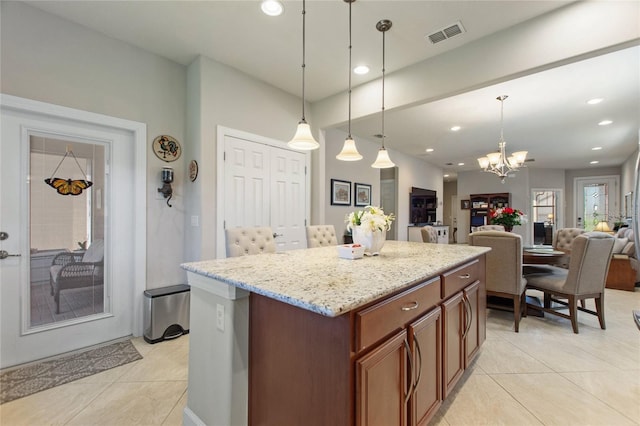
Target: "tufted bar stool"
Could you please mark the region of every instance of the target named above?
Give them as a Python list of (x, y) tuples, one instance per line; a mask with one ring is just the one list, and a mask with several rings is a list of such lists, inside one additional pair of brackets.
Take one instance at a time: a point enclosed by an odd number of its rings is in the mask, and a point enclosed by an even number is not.
[(426, 225), (421, 228), (421, 234), (423, 242), (428, 243), (437, 243), (438, 241), (438, 237), (436, 229), (432, 226)]
[(233, 257), (265, 253), (276, 253), (276, 245), (271, 227), (251, 227), (249, 228), (233, 228), (225, 230), (226, 238), (226, 253), (227, 257)]
[[(579, 235), (585, 233), (585, 230), (581, 228), (559, 228), (554, 234), (552, 240), (552, 247), (556, 250), (563, 251), (570, 255), (572, 244), (575, 238)], [(557, 265), (566, 269), (570, 266), (567, 260), (566, 260), (559, 265)]]
[(307, 247), (310, 248), (328, 246), (337, 245), (338, 241), (336, 236), (335, 229), (333, 225), (316, 225), (312, 226), (306, 226)]

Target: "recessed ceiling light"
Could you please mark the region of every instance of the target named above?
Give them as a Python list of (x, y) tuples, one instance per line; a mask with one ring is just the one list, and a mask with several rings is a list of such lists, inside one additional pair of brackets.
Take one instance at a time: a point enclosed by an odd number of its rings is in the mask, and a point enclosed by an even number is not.
[(462, 162), (460, 162), (456, 165), (460, 166), (464, 166), (466, 164)]
[(261, 8), (262, 12), (269, 16), (278, 16), (282, 14), (284, 8), (282, 3), (277, 0), (263, 0), (261, 3)]
[(593, 161), (591, 161), (590, 164), (597, 164), (600, 162), (596, 160)]
[(443, 176), (446, 178), (450, 176), (449, 174), (444, 174)]
[(452, 127), (451, 126), (450, 130), (456, 132), (454, 131), (459, 131), (461, 128), (462, 127), (457, 125)]
[(355, 74), (362, 75), (367, 74), (370, 70), (368, 66), (364, 65), (359, 65), (354, 68), (353, 71)]
[(609, 120), (604, 120), (600, 122), (599, 121), (598, 125), (603, 126), (609, 125), (613, 123), (613, 121)]
[(434, 149), (432, 148), (427, 148), (425, 151), (428, 153), (430, 153), (434, 151)]
[(592, 150), (596, 151), (601, 150), (602, 150), (602, 147), (593, 147)]
[(600, 103), (605, 99), (601, 98), (595, 98), (588, 100), (586, 103), (590, 105), (595, 105)]

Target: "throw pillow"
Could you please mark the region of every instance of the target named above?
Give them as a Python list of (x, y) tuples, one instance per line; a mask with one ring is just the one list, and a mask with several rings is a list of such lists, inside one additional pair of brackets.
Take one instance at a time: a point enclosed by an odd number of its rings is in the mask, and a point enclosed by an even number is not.
[(614, 254), (620, 254), (628, 242), (628, 238), (616, 238), (614, 242), (613, 253)]
[(623, 249), (621, 253), (626, 255), (629, 256), (635, 256), (635, 246), (634, 242), (628, 242)]

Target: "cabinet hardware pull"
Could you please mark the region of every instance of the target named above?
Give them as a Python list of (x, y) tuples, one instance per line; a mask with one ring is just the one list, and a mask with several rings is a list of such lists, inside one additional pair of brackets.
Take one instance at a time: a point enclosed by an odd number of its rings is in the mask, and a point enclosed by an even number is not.
[(471, 304), (466, 294), (463, 295), (463, 300), (465, 307), (465, 330), (463, 334), (463, 338), (466, 338), (467, 335), (470, 330), (472, 323), (472, 309)]
[(404, 306), (400, 309), (403, 311), (408, 311), (417, 309), (419, 307), (419, 303), (417, 301), (413, 301), (411, 306)]
[(405, 348), (407, 352), (407, 358), (409, 362), (409, 376), (411, 379), (408, 384), (408, 387), (404, 400), (405, 405), (408, 401), (413, 391), (413, 386), (412, 384), (414, 372), (413, 362), (412, 358), (413, 358), (407, 339), (405, 337), (404, 344)]
[(470, 278), (470, 274), (469, 273), (465, 273), (467, 274), (459, 275), (460, 280), (461, 279), (468, 279)]
[(413, 335), (413, 339), (417, 353), (418, 357), (418, 371), (417, 378), (414, 385), (413, 386), (413, 393), (416, 390), (421, 378), (422, 366), (422, 358), (421, 351), (418, 339), (414, 331)]

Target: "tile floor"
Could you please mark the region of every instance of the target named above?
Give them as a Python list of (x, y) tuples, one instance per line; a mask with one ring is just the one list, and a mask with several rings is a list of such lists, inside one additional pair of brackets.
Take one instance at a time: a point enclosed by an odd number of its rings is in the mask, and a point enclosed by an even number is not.
[[(635, 293), (607, 289), (605, 298), (607, 330), (600, 330), (595, 317), (579, 312), (580, 335), (573, 334), (568, 320), (549, 316), (545, 318), (529, 317), (522, 319), (519, 334), (512, 331), (511, 313), (488, 310), (487, 339), (478, 357), (431, 423), (437, 425), (640, 425), (640, 333), (631, 316), (632, 309), (640, 309), (640, 288)], [(138, 337), (134, 343), (144, 358), (139, 361), (21, 399), (0, 406), (0, 422), (3, 426), (26, 425), (182, 425), (182, 408), (186, 405), (188, 345), (189, 336), (151, 346)]]

